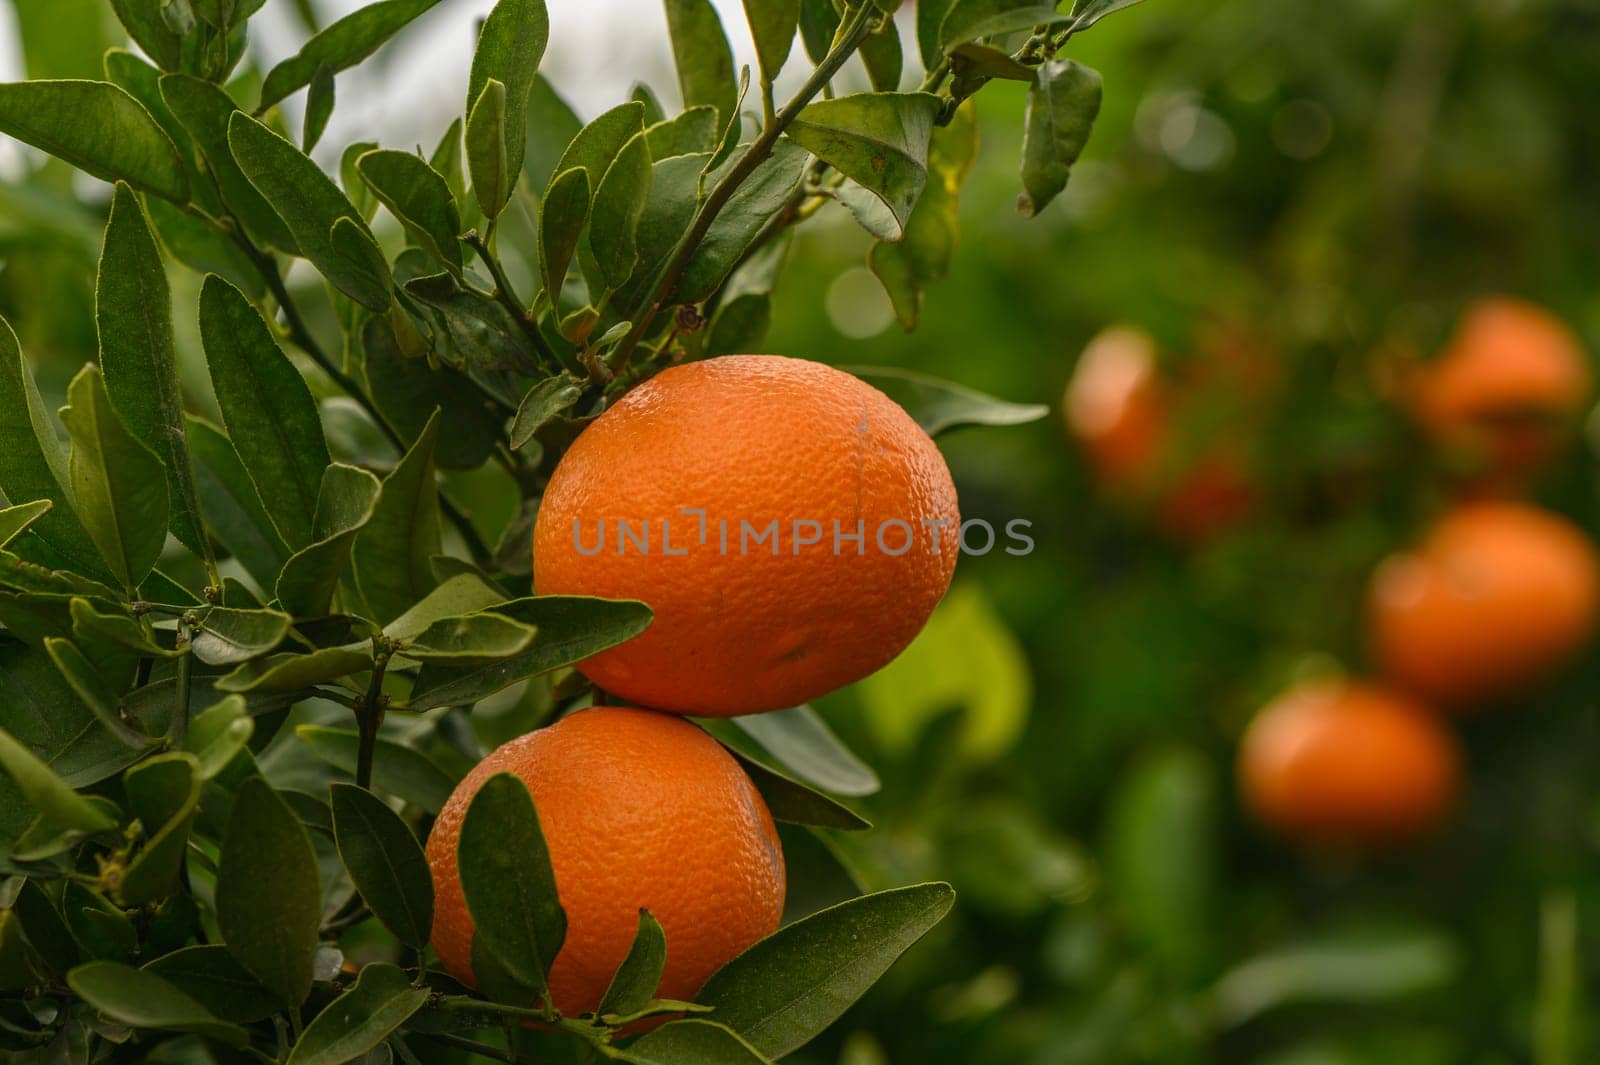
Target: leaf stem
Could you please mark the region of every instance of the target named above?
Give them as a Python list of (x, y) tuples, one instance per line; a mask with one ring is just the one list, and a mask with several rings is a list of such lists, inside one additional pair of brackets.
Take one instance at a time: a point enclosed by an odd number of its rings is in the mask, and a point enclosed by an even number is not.
[(621, 374), (626, 368), (634, 350), (645, 335), (719, 213), (746, 179), (770, 156), (773, 147), (783, 132), (820, 91), (873, 30), (875, 19), (873, 5), (863, 2), (848, 26), (842, 30), (832, 49), (796, 93), (763, 129), (759, 136), (712, 189), (696, 212), (688, 229), (679, 240), (647, 290), (643, 307), (635, 317), (633, 327), (616, 350), (611, 368), (614, 374)]
[(555, 354), (541, 333), (529, 310), (516, 295), (515, 291), (501, 264), (490, 248), (488, 242), (475, 228), (465, 233), (462, 239), (472, 247), (490, 274), (495, 286), (494, 296), (511, 315), (552, 370), (559, 371), (561, 366)]
[(190, 707), (192, 683), (193, 653), (191, 642), (193, 633), (193, 616), (186, 613), (179, 621), (177, 629), (177, 646), (181, 653), (177, 660), (176, 673), (176, 697), (172, 720), (169, 727), (172, 748), (182, 748), (186, 740), (190, 715)]
[(375, 640), (374, 666), (368, 689), (357, 710), (359, 740), (356, 779), (356, 784), (365, 789), (370, 789), (373, 769), (374, 753), (379, 730), (384, 717), (383, 681), (391, 652)]

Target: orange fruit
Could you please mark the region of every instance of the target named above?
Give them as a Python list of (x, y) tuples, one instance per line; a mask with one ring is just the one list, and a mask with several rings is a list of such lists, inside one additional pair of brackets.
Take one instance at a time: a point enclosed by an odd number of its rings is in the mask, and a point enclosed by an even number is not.
[(1583, 409), (1592, 389), (1592, 370), (1576, 335), (1553, 314), (1531, 303), (1504, 297), (1481, 299), (1467, 310), (1446, 350), (1418, 371), (1412, 385), (1412, 404), (1417, 420), (1431, 437), (1454, 456), (1477, 467), (1510, 473), (1528, 472), (1558, 449), (1566, 429)]
[(1158, 460), (1166, 440), (1169, 400), (1158, 370), (1154, 338), (1134, 327), (1114, 326), (1099, 333), (1083, 351), (1068, 385), (1063, 410), (1069, 431), (1082, 443), (1097, 475), (1112, 484), (1145, 477)]
[(1239, 786), (1246, 805), (1261, 822), (1290, 838), (1326, 844), (1375, 844), (1412, 838), (1438, 825), (1451, 808), (1459, 788), (1461, 756), (1455, 738), (1427, 708), (1396, 691), (1368, 684), (1319, 681), (1292, 689), (1262, 710), (1245, 733), (1238, 759)]
[(1435, 525), (1416, 549), (1390, 557), (1375, 573), (1369, 592), (1370, 628), (1375, 656), (1391, 679), (1440, 704), (1462, 705), (1502, 698), (1535, 681), (1579, 650), (1592, 636), (1600, 603), (1600, 558), (1588, 537), (1566, 518), (1523, 503), (1478, 502), (1458, 506)]
[(553, 1004), (565, 1016), (593, 1011), (632, 944), (641, 907), (649, 910), (665, 931), (667, 955), (657, 997), (688, 1001), (718, 968), (778, 927), (785, 900), (785, 865), (774, 824), (758, 791), (731, 754), (700, 729), (679, 717), (642, 709), (611, 707), (585, 710), (504, 744), (479, 763), (459, 784), (436, 820), (425, 847), (436, 892), (432, 945), (449, 972), (475, 985), (470, 959), (475, 926), (462, 893), (455, 857), (461, 826), (472, 797), (488, 778), (511, 771), (526, 783), (536, 805), (567, 923), (567, 934), (548, 976)]
[(654, 610), (654, 621), (642, 635), (579, 664), (594, 683), (628, 701), (676, 712), (726, 716), (790, 707), (858, 680), (892, 660), (918, 633), (949, 585), (958, 554), (959, 517), (955, 489), (943, 458), (927, 434), (887, 396), (856, 377), (815, 362), (775, 356), (737, 355), (674, 366), (635, 388), (582, 432), (556, 468), (539, 508), (534, 535), (534, 582), (538, 593), (641, 599)]

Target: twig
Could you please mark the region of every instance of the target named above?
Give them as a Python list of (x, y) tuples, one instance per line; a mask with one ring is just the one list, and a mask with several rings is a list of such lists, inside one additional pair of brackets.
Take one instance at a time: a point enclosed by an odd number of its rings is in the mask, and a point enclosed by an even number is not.
[(539, 354), (552, 370), (559, 371), (560, 363), (529, 311), (516, 295), (513, 287), (502, 266), (492, 252), (483, 236), (474, 229), (469, 231), (461, 238), (472, 247), (490, 274), (496, 287), (493, 295), (518, 323)]
[(356, 774), (356, 784), (363, 789), (370, 789), (372, 777), (375, 747), (384, 714), (383, 682), (391, 652), (388, 646), (383, 646), (375, 639), (374, 667), (366, 694), (357, 710), (358, 734), (358, 756)]
[(763, 129), (761, 134), (710, 192), (695, 214), (691, 223), (646, 291), (644, 304), (635, 318), (633, 327), (617, 349), (612, 368), (613, 374), (621, 374), (720, 211), (743, 183), (768, 157), (784, 130), (823, 88), (872, 30), (875, 17), (874, 5), (863, 3), (852, 21), (841, 33), (835, 45), (793, 97)]
[(169, 726), (172, 746), (181, 749), (186, 741), (189, 722), (192, 681), (193, 653), (191, 643), (193, 631), (192, 626), (192, 615), (186, 613), (179, 621), (177, 629), (177, 646), (180, 653), (176, 669), (176, 698), (172, 721)]

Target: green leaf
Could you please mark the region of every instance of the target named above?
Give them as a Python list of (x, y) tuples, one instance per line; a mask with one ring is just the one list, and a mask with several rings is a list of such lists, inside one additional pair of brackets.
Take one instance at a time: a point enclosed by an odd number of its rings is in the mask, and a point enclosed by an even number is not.
[[(161, 71), (134, 53), (118, 48), (105, 51), (103, 59), (104, 75), (107, 80), (128, 92), (146, 109), (171, 139), (185, 165), (193, 206), (213, 217), (221, 213), (222, 208), (213, 184), (207, 179), (197, 164), (198, 155), (191, 135), (167, 105), (160, 92)], [(169, 201), (156, 199), (167, 206)]]
[(792, 234), (785, 233), (753, 249), (723, 287), (708, 332), (705, 351), (708, 356), (759, 350), (772, 316), (771, 294), (791, 243)]
[(799, 19), (800, 31), (808, 57), (815, 63), (822, 63), (830, 51), (832, 43), (840, 27), (840, 16), (832, 0), (801, 0)]
[(201, 335), (216, 397), (234, 447), (276, 529), (291, 547), (304, 547), (312, 541), (320, 487), (330, 459), (317, 409), (306, 382), (278, 347), (261, 316), (238, 290), (214, 275), (205, 279), (200, 300)]
[[(141, 752), (131, 749), (104, 730), (63, 679), (46, 652), (6, 642), (0, 644), (0, 725), (70, 788), (86, 787), (114, 774), (133, 762)], [(51, 707), (49, 714), (38, 713), (35, 707)]]
[(662, 927), (647, 909), (640, 908), (637, 933), (627, 955), (613, 977), (596, 1010), (599, 1016), (630, 1016), (644, 1009), (655, 999), (666, 960), (666, 939)]
[(509, 436), (510, 445), (514, 449), (525, 447), (549, 420), (570, 407), (582, 395), (583, 386), (575, 379), (564, 374), (541, 381), (528, 390), (518, 408)]
[(116, 822), (98, 806), (76, 792), (43, 762), (4, 729), (0, 729), (0, 767), (11, 776), (29, 805), (39, 812), (39, 818), (53, 827), (87, 834), (116, 828)]
[[(380, 737), (377, 742), (374, 760), (373, 783), (378, 790), (405, 800), (427, 813), (437, 815), (454, 790), (455, 781), (427, 756), (414, 748)], [(301, 724), (295, 731), (297, 736), (320, 759), (337, 769), (353, 774), (357, 765), (358, 737), (357, 731)]]
[(183, 42), (181, 36), (169, 29), (162, 17), (164, 0), (111, 0), (111, 7), (131, 38), (165, 70), (177, 70), (181, 64)]
[(919, 319), (925, 287), (945, 277), (953, 260), (959, 229), (958, 196), (978, 152), (978, 131), (975, 106), (970, 100), (957, 109), (949, 124), (934, 131), (929, 152), (930, 179), (906, 224), (904, 239), (898, 243), (876, 243), (869, 253), (869, 265), (886, 290), (902, 325), (910, 331)]
[(458, 118), (453, 120), (428, 159), (428, 166), (445, 180), (450, 196), (452, 205), (457, 207), (465, 201), (466, 187), (463, 169), (464, 163), (464, 119)]
[(264, 5), (265, 0), (192, 0), (195, 13), (213, 26), (225, 30), (246, 20)]
[(168, 497), (166, 475), (160, 459), (128, 430), (113, 408), (98, 367), (91, 365), (77, 373), (68, 388), (68, 405), (60, 412), (71, 442), (69, 475), (75, 501), (86, 530), (122, 586), (131, 592), (149, 574), (161, 552), (168, 528)]
[(41, 499), (9, 507), (0, 508), (0, 548), (3, 548), (42, 517), (54, 506), (50, 499)]
[(674, 156), (708, 152), (716, 147), (718, 138), (717, 113), (713, 107), (703, 105), (688, 109), (673, 118), (653, 124), (646, 129), (647, 145), (652, 160), (657, 161)]
[(780, 140), (773, 148), (772, 153), (735, 192), (713, 222), (679, 279), (672, 298), (697, 303), (711, 296), (767, 230), (773, 217), (780, 212), (800, 186), (808, 159), (806, 152), (792, 143)]
[(941, 37), (942, 24), (954, 0), (916, 0), (915, 27), (919, 52), (924, 69), (933, 70), (944, 58), (944, 49)]
[(797, 1049), (828, 1027), (886, 971), (895, 960), (934, 927), (950, 911), (956, 896), (948, 884), (930, 883), (875, 893), (824, 910), (791, 924), (751, 947), (716, 972), (697, 995), (697, 1001), (716, 1010), (715, 1016), (771, 1058), (780, 1058)]
[(953, 0), (940, 26), (940, 40), (943, 50), (947, 52), (954, 46), (983, 37), (995, 36), (1030, 29), (1037, 25), (1057, 24), (1069, 21), (1071, 16), (1056, 12), (1054, 3), (1041, 3), (1036, 0)]
[(335, 783), (330, 789), (335, 840), (344, 866), (369, 909), (401, 942), (418, 949), (427, 945), (431, 931), (434, 899), (432, 878), (424, 853), (411, 829), (390, 807), (364, 789), (351, 784)]
[(569, 170), (576, 168), (583, 169), (591, 175), (602, 175), (632, 137), (644, 130), (644, 105), (637, 101), (629, 101), (603, 113), (576, 133), (567, 145), (552, 172), (555, 180)]
[(69, 475), (67, 458), (15, 336), (4, 319), (0, 317), (0, 490), (7, 499), (23, 503), (49, 501), (50, 507), (16, 541), (16, 552), (24, 557), (54, 566), (68, 564), (84, 575), (98, 578), (111, 576), (79, 519), (67, 490)]
[(754, 740), (769, 754), (799, 779), (831, 794), (854, 797), (869, 795), (879, 791), (880, 783), (872, 768), (851, 752), (811, 707), (803, 705), (764, 714), (743, 716), (732, 719), (732, 723)]
[(328, 647), (305, 653), (282, 653), (246, 662), (216, 682), (217, 690), (227, 692), (298, 692), (318, 684), (333, 681), (355, 674), (369, 671), (373, 667), (371, 652), (363, 647)]
[(404, 646), (404, 656), (425, 663), (441, 663), (457, 667), (483, 666), (505, 661), (524, 652), (533, 643), (536, 629), (494, 613), (481, 613), (436, 621)]
[(504, 604), (507, 598), (504, 593), (478, 574), (469, 572), (456, 575), (442, 582), (437, 588), (384, 628), (384, 634), (392, 639), (402, 641), (412, 639), (434, 622), (446, 618), (482, 611)]
[(210, 423), (192, 416), (186, 421), (202, 511), (207, 528), (247, 571), (259, 587), (270, 588), (290, 552), (281, 539), (232, 443), (223, 431)]
[(140, 732), (126, 724), (119, 715), (116, 695), (108, 689), (104, 680), (73, 643), (61, 638), (47, 638), (45, 642), (46, 651), (78, 698), (110, 734), (133, 749), (147, 749), (158, 742), (155, 738)]
[(942, 101), (929, 93), (862, 93), (808, 104), (786, 131), (787, 136), (868, 190), (891, 214), (902, 230), (927, 180), (927, 155), (935, 120), (942, 109)]
[(279, 1000), (234, 959), (226, 947), (219, 945), (196, 945), (182, 948), (152, 960), (143, 967), (144, 971), (160, 977), (198, 1002), (217, 1016), (239, 1024), (255, 1023), (280, 1010)]
[(287, 1065), (339, 1065), (360, 1060), (420, 1008), (428, 999), (430, 991), (412, 985), (404, 971), (390, 964), (374, 963), (362, 967), (354, 984), (319, 1013), (300, 1036), (288, 1058)]
[(327, 65), (321, 65), (317, 69), (310, 83), (303, 120), (302, 133), (302, 151), (309, 155), (320, 140), (335, 107), (335, 80), (333, 71)]
[(1034, 216), (1066, 187), (1071, 168), (1085, 147), (1101, 105), (1102, 83), (1099, 73), (1072, 60), (1058, 59), (1044, 62), (1036, 71), (1036, 79), (1029, 91), (1026, 110), (1021, 171), (1024, 192), (1018, 202), (1018, 210), (1025, 216)]
[(131, 812), (142, 824), (146, 838), (125, 871), (115, 894), (124, 906), (140, 906), (168, 896), (179, 886), (188, 845), (190, 825), (200, 801), (202, 784), (197, 757), (185, 751), (156, 755), (131, 767), (124, 776), (124, 789)]
[(181, 155), (166, 132), (133, 96), (109, 82), (84, 80), (42, 80), (0, 85), (0, 131), (56, 156), (90, 174), (110, 182), (123, 181), (181, 205), (189, 202), (189, 182)]
[(902, 45), (897, 26), (892, 20), (888, 20), (883, 31), (865, 38), (860, 47), (859, 53), (869, 76), (869, 82), (875, 92), (895, 92), (899, 87), (903, 70), (903, 58)]
[(622, 1060), (639, 1065), (770, 1065), (771, 1059), (726, 1025), (702, 1018), (687, 1018), (670, 1022), (646, 1034), (621, 1052)]
[[(471, 67), (466, 107), (470, 114), (489, 80), (499, 81), (505, 88), (504, 115), (504, 155), (507, 175), (520, 173), (523, 167), (527, 132), (530, 94), (549, 38), (549, 21), (544, 0), (499, 0), (482, 24)], [(514, 185), (514, 180), (508, 177), (507, 186)]]
[(405, 357), (388, 318), (372, 317), (361, 328), (360, 373), (385, 420), (407, 441), (414, 443), (438, 409), (451, 431), (435, 442), (435, 462), (445, 469), (474, 469), (483, 464), (493, 450), (501, 432), (501, 418), (485, 405), (483, 392), (464, 375), (446, 368), (432, 369), (424, 359)]
[(217, 922), (228, 951), (290, 1009), (297, 1008), (310, 992), (321, 921), (321, 896), (316, 855), (302, 825), (280, 796), (260, 777), (250, 777), (237, 790), (223, 839), (215, 890)]
[(667, 0), (665, 7), (682, 99), (685, 107), (708, 105), (717, 108), (720, 126), (736, 119), (736, 86), (732, 53), (715, 8), (709, 0)]
[(1049, 408), (1040, 404), (1020, 404), (1002, 400), (953, 383), (899, 367), (849, 367), (850, 372), (878, 388), (906, 410), (930, 436), (964, 425), (1011, 426), (1037, 421), (1048, 414)]
[(130, 1027), (192, 1032), (238, 1048), (249, 1043), (249, 1035), (244, 1029), (216, 1017), (198, 1002), (154, 973), (110, 961), (92, 961), (76, 968), (67, 976), (68, 984), (83, 1000), (110, 1020)]
[(278, 600), (285, 610), (300, 618), (320, 617), (327, 613), (350, 556), (356, 537), (374, 515), (381, 490), (380, 481), (369, 472), (352, 466), (333, 464), (326, 469), (319, 495), (313, 529), (314, 542), (296, 553), (286, 562), (275, 589)]
[(645, 132), (639, 132), (626, 142), (604, 174), (593, 198), (593, 217), (590, 227), (590, 242), (606, 285), (614, 289), (626, 282), (637, 262), (637, 233), (639, 222), (649, 195), (652, 163)]
[(744, 0), (744, 8), (756, 49), (763, 82), (770, 84), (776, 80), (790, 53), (797, 30), (800, 14), (800, 0)]
[(166, 104), (191, 135), (219, 189), (222, 200), (243, 225), (248, 235), (259, 244), (269, 245), (289, 254), (298, 254), (298, 245), (278, 215), (250, 182), (234, 159), (228, 141), (228, 128), (232, 115), (240, 109), (226, 92), (209, 82), (184, 74), (170, 74), (161, 78), (160, 91)]
[(283, 612), (269, 609), (238, 609), (217, 606), (198, 612), (199, 629), (192, 641), (193, 652), (200, 661), (213, 666), (234, 665), (269, 653), (288, 636), (292, 618)]
[(357, 167), (369, 188), (406, 228), (424, 250), (459, 274), (462, 264), (459, 236), (461, 224), (456, 204), (447, 181), (418, 156), (404, 152), (381, 150), (366, 153), (357, 160)]
[(507, 94), (505, 84), (491, 77), (485, 84), (470, 109), (466, 129), (466, 155), (474, 194), (486, 218), (493, 222), (509, 200), (513, 181), (507, 150)]
[(138, 947), (138, 934), (130, 918), (101, 894), (77, 882), (70, 882), (64, 887), (62, 901), (65, 921), (87, 955), (94, 959), (122, 961), (132, 957)]
[(502, 771), (486, 780), (473, 797), (461, 824), (457, 860), (462, 892), (475, 926), (474, 957), (483, 954), (519, 988), (492, 987), (486, 973), (474, 965), (490, 997), (517, 997), (521, 988), (542, 999), (547, 996), (546, 974), (565, 940), (567, 918), (558, 898), (555, 879), (534, 803), (522, 779)]
[(590, 199), (590, 184), (587, 170), (579, 167), (560, 172), (549, 187), (540, 208), (539, 255), (540, 271), (550, 303), (555, 304), (588, 218)]
[(262, 87), (259, 109), (263, 111), (311, 82), (320, 66), (337, 72), (359, 63), (371, 55), (390, 37), (436, 4), (439, 0), (383, 0), (362, 7), (333, 23), (307, 41), (296, 55), (280, 63), (268, 72)]
[(384, 623), (392, 620), (436, 588), (430, 558), (442, 553), (439, 498), (433, 457), (439, 421), (437, 409), (407, 454), (384, 479), (379, 500), (371, 519), (356, 538), (351, 555), (356, 582), (375, 620)]
[(136, 196), (126, 184), (117, 184), (97, 276), (95, 310), (99, 341), (99, 359), (109, 397), (131, 432), (159, 458), (165, 468), (172, 533), (195, 553), (209, 559), (209, 543), (205, 540), (185, 434), (183, 404), (177, 376), (177, 358), (171, 319), (171, 298), (162, 257)]
[(557, 172), (556, 164), (583, 125), (571, 108), (555, 91), (546, 78), (541, 75), (535, 77), (528, 104), (526, 152), (523, 169), (531, 189), (543, 189)]
[(80, 961), (80, 951), (55, 904), (37, 880), (23, 880), (11, 910), (20, 922), (22, 930), (29, 944), (51, 973), (63, 976)]
[(471, 704), (514, 683), (584, 659), (635, 636), (649, 625), (652, 615), (644, 603), (571, 596), (539, 596), (485, 607), (538, 630), (529, 649), (511, 659), (468, 669), (452, 668), (442, 662), (425, 665), (418, 677), (407, 705), (413, 710)]
[(1076, 0), (1071, 11), (1071, 21), (1068, 31), (1075, 33), (1088, 28), (1107, 15), (1134, 5), (1141, 0)]
[(197, 756), (199, 777), (203, 780), (209, 780), (220, 774), (244, 748), (253, 733), (254, 721), (249, 715), (245, 699), (239, 695), (231, 695), (196, 715), (191, 722), (184, 746)]
[(91, 646), (98, 640), (143, 655), (169, 658), (176, 657), (181, 653), (157, 642), (150, 631), (122, 607), (100, 607), (88, 599), (74, 596), (69, 604), (73, 635), (86, 646)]
[(441, 313), (449, 332), (450, 344), (469, 369), (531, 373), (538, 371), (537, 355), (523, 327), (499, 300), (491, 298), (474, 287), (464, 287), (448, 273), (441, 273), (412, 279), (404, 285), (407, 293)]
[(774, 820), (794, 824), (853, 831), (870, 828), (871, 824), (844, 805), (743, 753), (735, 751), (747, 773), (761, 794)]
[[(335, 183), (312, 161), (287, 140), (242, 112), (233, 115), (228, 125), (228, 144), (242, 172), (287, 226), (302, 255), (345, 295), (371, 310), (382, 311), (390, 304), (392, 283), (380, 252), (375, 259), (365, 249), (377, 252), (365, 221)], [(366, 243), (353, 249), (349, 242), (334, 239), (341, 219), (347, 220)]]

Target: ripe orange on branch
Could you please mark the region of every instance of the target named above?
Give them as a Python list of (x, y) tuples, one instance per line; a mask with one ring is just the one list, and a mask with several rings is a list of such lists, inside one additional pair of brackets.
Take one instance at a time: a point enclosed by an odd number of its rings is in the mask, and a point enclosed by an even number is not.
[(1369, 593), (1369, 614), (1374, 653), (1392, 680), (1447, 706), (1500, 699), (1539, 679), (1580, 649), (1592, 636), (1600, 607), (1600, 557), (1588, 537), (1566, 518), (1526, 504), (1485, 502), (1461, 505), (1438, 522), (1415, 550), (1391, 557), (1376, 572)]
[(584, 710), (497, 748), (462, 780), (438, 816), (425, 847), (436, 892), (432, 945), (451, 974), (475, 985), (470, 956), (475, 928), (462, 892), (456, 860), (461, 825), (475, 793), (494, 774), (511, 771), (526, 783), (538, 811), (567, 924), (566, 939), (548, 975), (552, 1001), (564, 1015), (594, 1011), (632, 943), (641, 907), (650, 911), (665, 932), (667, 954), (657, 997), (688, 1001), (718, 968), (778, 927), (785, 900), (785, 866), (775, 826), (759, 793), (732, 755), (696, 726), (673, 715), (622, 707)]
[(1247, 730), (1239, 753), (1238, 774), (1243, 800), (1260, 821), (1289, 837), (1307, 842), (1330, 844), (1378, 844), (1411, 838), (1436, 826), (1448, 812), (1459, 790), (1460, 754), (1455, 738), (1426, 707), (1398, 692), (1364, 683), (1318, 682), (1295, 688), (1263, 709)]
[(857, 680), (893, 659), (921, 629), (950, 582), (958, 552), (959, 518), (955, 489), (939, 449), (909, 415), (881, 392), (857, 378), (813, 361), (741, 354), (675, 366), (638, 386), (585, 430), (559, 463), (540, 505), (534, 535), (534, 583), (538, 593), (642, 599), (653, 609), (655, 620), (643, 634), (578, 666), (597, 685), (629, 701), (677, 712), (721, 717), (790, 707)]

